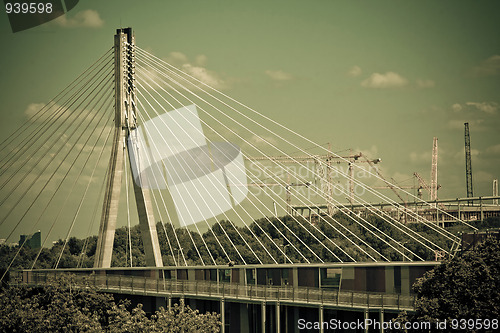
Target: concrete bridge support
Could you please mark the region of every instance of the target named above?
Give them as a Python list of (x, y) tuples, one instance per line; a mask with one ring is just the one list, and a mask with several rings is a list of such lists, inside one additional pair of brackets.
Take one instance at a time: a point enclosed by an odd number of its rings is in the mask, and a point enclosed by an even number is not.
[[(104, 199), (94, 265), (97, 268), (107, 268), (111, 267), (112, 252), (119, 205), (120, 195), (125, 164), (126, 143), (131, 130), (135, 129), (134, 112), (136, 96), (134, 80), (135, 56), (134, 48), (135, 40), (131, 28), (117, 29), (114, 42), (115, 58), (115, 129), (108, 171), (108, 177)], [(153, 267), (162, 267), (163, 263), (156, 228), (156, 223), (153, 213), (153, 208), (150, 197), (149, 190), (134, 182), (134, 191), (145, 254), (146, 265)]]
[(266, 332), (266, 304), (267, 303), (263, 302), (261, 304), (261, 332), (264, 333)]

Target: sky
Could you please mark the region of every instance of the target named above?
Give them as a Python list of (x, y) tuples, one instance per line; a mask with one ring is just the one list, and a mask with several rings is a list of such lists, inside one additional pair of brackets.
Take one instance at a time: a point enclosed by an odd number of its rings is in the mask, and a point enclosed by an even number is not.
[(0, 55), (0, 91), (1, 103), (0, 141), (4, 140), (26, 120), (34, 105), (46, 103), (112, 46), (115, 30), (120, 27), (133, 27), (137, 45), (161, 58), (175, 62), (192, 75), (215, 86), (228, 95), (301, 134), (319, 144), (331, 143), (333, 151), (358, 150), (373, 158), (382, 158), (380, 167), (385, 177), (401, 184), (413, 185), (412, 174), (418, 171), (429, 183), (433, 137), (438, 137), (439, 148), (438, 177), (440, 198), (465, 197), (464, 121), (470, 124), (474, 194), (480, 196), (492, 195), (492, 180), (500, 178), (500, 47), (498, 14), (500, 9), (499, 1), (338, 1), (334, 0), (220, 1), (105, 1), (81, 0), (74, 9), (58, 19), (24, 31), (12, 33), (6, 13), (0, 14), (0, 37), (2, 48)]

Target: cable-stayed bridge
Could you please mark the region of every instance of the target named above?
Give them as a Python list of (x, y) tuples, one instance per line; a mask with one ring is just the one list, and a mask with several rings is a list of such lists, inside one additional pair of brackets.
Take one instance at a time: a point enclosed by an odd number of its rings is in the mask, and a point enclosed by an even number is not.
[[(72, 271), (85, 274), (98, 272), (95, 282), (111, 291), (134, 294), (134, 283), (142, 283), (142, 294), (169, 298), (190, 297), (199, 301), (217, 299), (223, 310), (225, 301), (264, 305), (245, 311), (239, 306), (237, 316), (258, 316), (262, 324), (254, 330), (280, 330), (283, 314), (297, 319), (299, 305), (320, 306), (319, 319), (324, 316), (323, 307), (358, 309), (371, 309), (411, 309), (411, 301), (383, 301), (384, 294), (409, 294), (410, 283), (434, 265), (436, 256), (453, 255), (460, 242), (460, 238), (439, 224), (428, 220), (414, 209), (376, 190), (353, 175), (357, 171), (387, 183), (376, 170), (363, 168), (352, 161), (352, 156), (343, 156), (226, 95), (221, 88), (204, 81), (187, 68), (177, 68), (136, 45), (131, 28), (118, 30), (112, 47), (1, 144), (0, 199), (0, 226), (3, 238), (11, 239), (21, 231), (29, 234), (43, 228), (43, 246), (55, 235), (64, 234), (64, 244), (52, 271), (25, 271), (27, 281), (35, 282), (59, 271), (61, 257), (71, 236), (98, 234), (93, 267)], [(112, 268), (115, 231), (118, 225), (128, 225), (127, 268)], [(130, 227), (139, 224), (147, 269), (135, 267), (132, 257), (135, 247), (130, 236)], [(454, 221), (471, 229), (476, 228), (433, 203), (428, 203), (405, 191), (406, 195)], [(294, 207), (317, 207), (322, 204), (327, 211), (316, 216), (314, 222), (299, 215)], [(396, 216), (373, 204), (374, 199), (400, 213)], [(271, 302), (274, 309), (266, 322), (266, 302)], [(325, 287), (334, 301), (323, 303)], [(354, 290), (362, 294), (363, 302), (355, 302)], [(229, 293), (225, 283), (239, 285)], [(351, 290), (351, 304), (346, 296), (339, 293)], [(350, 166), (346, 170), (336, 167), (338, 162)], [(361, 205), (364, 211), (353, 211), (353, 205)], [(316, 295), (314, 301), (300, 293)], [(41, 249), (30, 268), (35, 268)]]

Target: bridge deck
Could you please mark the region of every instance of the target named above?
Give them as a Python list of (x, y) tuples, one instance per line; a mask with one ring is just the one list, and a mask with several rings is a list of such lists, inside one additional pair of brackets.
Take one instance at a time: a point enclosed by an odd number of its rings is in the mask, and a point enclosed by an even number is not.
[[(305, 306), (318, 306), (356, 310), (375, 309), (380, 309), (396, 311), (405, 310), (414, 311), (415, 296), (406, 296), (398, 294), (331, 290), (319, 288), (280, 286), (246, 285), (241, 284), (203, 281), (187, 281), (117, 275), (110, 276), (106, 275), (89, 275), (78, 274), (76, 280), (83, 287), (87, 282), (103, 291), (112, 293), (177, 298), (188, 298), (221, 300), (246, 303), (275, 303)], [(47, 282), (61, 272), (41, 272), (31, 271), (28, 279), (26, 274), (22, 282), (31, 285), (39, 285)]]

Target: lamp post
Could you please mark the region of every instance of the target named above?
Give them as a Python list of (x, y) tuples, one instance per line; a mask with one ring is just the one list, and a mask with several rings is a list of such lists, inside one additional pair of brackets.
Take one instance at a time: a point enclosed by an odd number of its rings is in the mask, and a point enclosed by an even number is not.
[(286, 264), (286, 249), (289, 245), (290, 247), (290, 244), (287, 244), (283, 246), (283, 250), (284, 250), (283, 252), (284, 264)]
[(403, 262), (405, 262), (405, 249), (404, 245), (408, 243), (408, 241), (404, 241), (406, 242), (400, 243), (403, 248)]
[(177, 253), (177, 266), (180, 266), (180, 251), (182, 251), (182, 248), (179, 249), (179, 248), (176, 249)]

